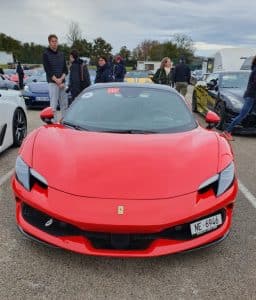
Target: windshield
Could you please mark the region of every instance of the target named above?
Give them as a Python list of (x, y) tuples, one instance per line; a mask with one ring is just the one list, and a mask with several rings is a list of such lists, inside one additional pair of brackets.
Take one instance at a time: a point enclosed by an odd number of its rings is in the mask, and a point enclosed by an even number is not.
[(246, 89), (250, 73), (251, 72), (233, 72), (235, 73), (230, 73), (222, 74), (220, 82), (220, 87), (223, 88), (237, 88)]
[(72, 126), (77, 129), (81, 129), (93, 131), (115, 132), (122, 133), (154, 133), (177, 132), (190, 130), (197, 127), (195, 120), (189, 109), (182, 98), (174, 92), (141, 87), (105, 87), (90, 90), (81, 95), (71, 106), (67, 112), (63, 120), (68, 126)]

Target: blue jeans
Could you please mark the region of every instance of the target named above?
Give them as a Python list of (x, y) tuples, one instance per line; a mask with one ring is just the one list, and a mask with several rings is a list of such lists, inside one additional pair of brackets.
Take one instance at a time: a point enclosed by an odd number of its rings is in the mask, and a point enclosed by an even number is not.
[(254, 105), (254, 98), (249, 97), (245, 97), (247, 98), (244, 98), (244, 104), (238, 116), (234, 118), (230, 124), (228, 126), (226, 130), (227, 132), (231, 133), (234, 127), (242, 121), (250, 112)]

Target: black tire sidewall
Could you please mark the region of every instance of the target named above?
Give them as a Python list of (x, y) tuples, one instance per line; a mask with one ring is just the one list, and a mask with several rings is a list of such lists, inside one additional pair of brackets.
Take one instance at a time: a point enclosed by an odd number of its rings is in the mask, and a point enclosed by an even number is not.
[(26, 131), (27, 134), (27, 121), (24, 111), (20, 108), (18, 108), (14, 111), (12, 125), (13, 141), (13, 146), (16, 147), (20, 147), (24, 138), (25, 138), (26, 134), (25, 135), (21, 141), (17, 140), (15, 133), (15, 124), (16, 118), (15, 118), (18, 112), (21, 112), (23, 115), (25, 121)]
[(219, 123), (216, 127), (217, 129), (222, 130), (224, 129), (225, 122), (226, 116), (226, 112), (225, 103), (222, 101), (218, 101), (216, 104), (214, 111), (217, 113), (217, 109), (215, 109), (219, 106), (221, 106), (221, 109), (219, 109), (219, 113), (218, 114), (220, 118), (220, 122)]

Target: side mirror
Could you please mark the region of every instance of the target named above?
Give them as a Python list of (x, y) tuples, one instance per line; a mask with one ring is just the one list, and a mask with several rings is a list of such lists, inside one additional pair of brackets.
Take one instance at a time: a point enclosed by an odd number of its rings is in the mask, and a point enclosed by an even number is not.
[(41, 120), (47, 124), (51, 124), (53, 123), (52, 120), (54, 117), (54, 112), (52, 108), (53, 107), (46, 107), (48, 108), (43, 109), (40, 114), (40, 116)]
[(212, 111), (208, 111), (205, 118), (206, 123), (208, 124), (206, 128), (209, 129), (211, 129), (217, 126), (220, 121), (220, 117), (214, 112)]

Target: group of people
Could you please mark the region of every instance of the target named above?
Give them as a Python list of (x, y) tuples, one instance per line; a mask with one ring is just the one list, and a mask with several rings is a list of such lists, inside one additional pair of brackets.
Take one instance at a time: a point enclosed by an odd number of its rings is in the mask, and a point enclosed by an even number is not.
[[(65, 79), (68, 73), (68, 70), (65, 59), (64, 54), (58, 50), (58, 39), (56, 35), (52, 34), (48, 37), (49, 46), (45, 51), (43, 55), (43, 64), (49, 85), (50, 104), (55, 113), (59, 101), (62, 116), (68, 106), (68, 100), (65, 88)], [(166, 57), (162, 59), (160, 67), (156, 72), (152, 79), (154, 83), (168, 85), (173, 87), (185, 97), (190, 80), (191, 72), (183, 57), (174, 68), (170, 57)], [(95, 82), (93, 83), (120, 82), (124, 81), (126, 70), (124, 63), (120, 55), (114, 57), (114, 61), (109, 60), (104, 56), (99, 56)], [(86, 65), (79, 57), (77, 50), (72, 50), (70, 54), (70, 60), (71, 64), (70, 71), (69, 88), (73, 99), (85, 88), (91, 84), (89, 73)], [(252, 70), (244, 96), (244, 104), (242, 109), (238, 116), (231, 122), (223, 133), (224, 137), (229, 140), (233, 140), (231, 133), (234, 127), (242, 121), (250, 112), (255, 103), (256, 97), (256, 55), (252, 63)], [(17, 69), (20, 81), (20, 85), (23, 84), (22, 73), (24, 77), (24, 71), (19, 63)]]
[(187, 93), (187, 89), (189, 84), (190, 83), (191, 71), (189, 67), (185, 62), (184, 58), (180, 58), (179, 64), (177, 64), (174, 68), (171, 60), (168, 56), (162, 59), (162, 60), (159, 68), (154, 75), (152, 79), (154, 83), (168, 85), (176, 88), (176, 90), (184, 96), (184, 98)]
[[(48, 36), (49, 47), (45, 49), (43, 56), (43, 64), (49, 86), (50, 105), (55, 113), (59, 102), (62, 117), (68, 106), (68, 101), (67, 92), (70, 92), (73, 100), (78, 96), (80, 92), (91, 84), (89, 72), (86, 64), (79, 58), (79, 54), (77, 50), (72, 50), (69, 57), (70, 63), (68, 89), (65, 89), (65, 81), (68, 74), (68, 70), (64, 55), (62, 52), (58, 51), (58, 38), (54, 33)], [(118, 54), (113, 61), (108, 61), (105, 56), (99, 56), (95, 79), (94, 83), (116, 82), (120, 82), (124, 81), (126, 70), (122, 57)]]

